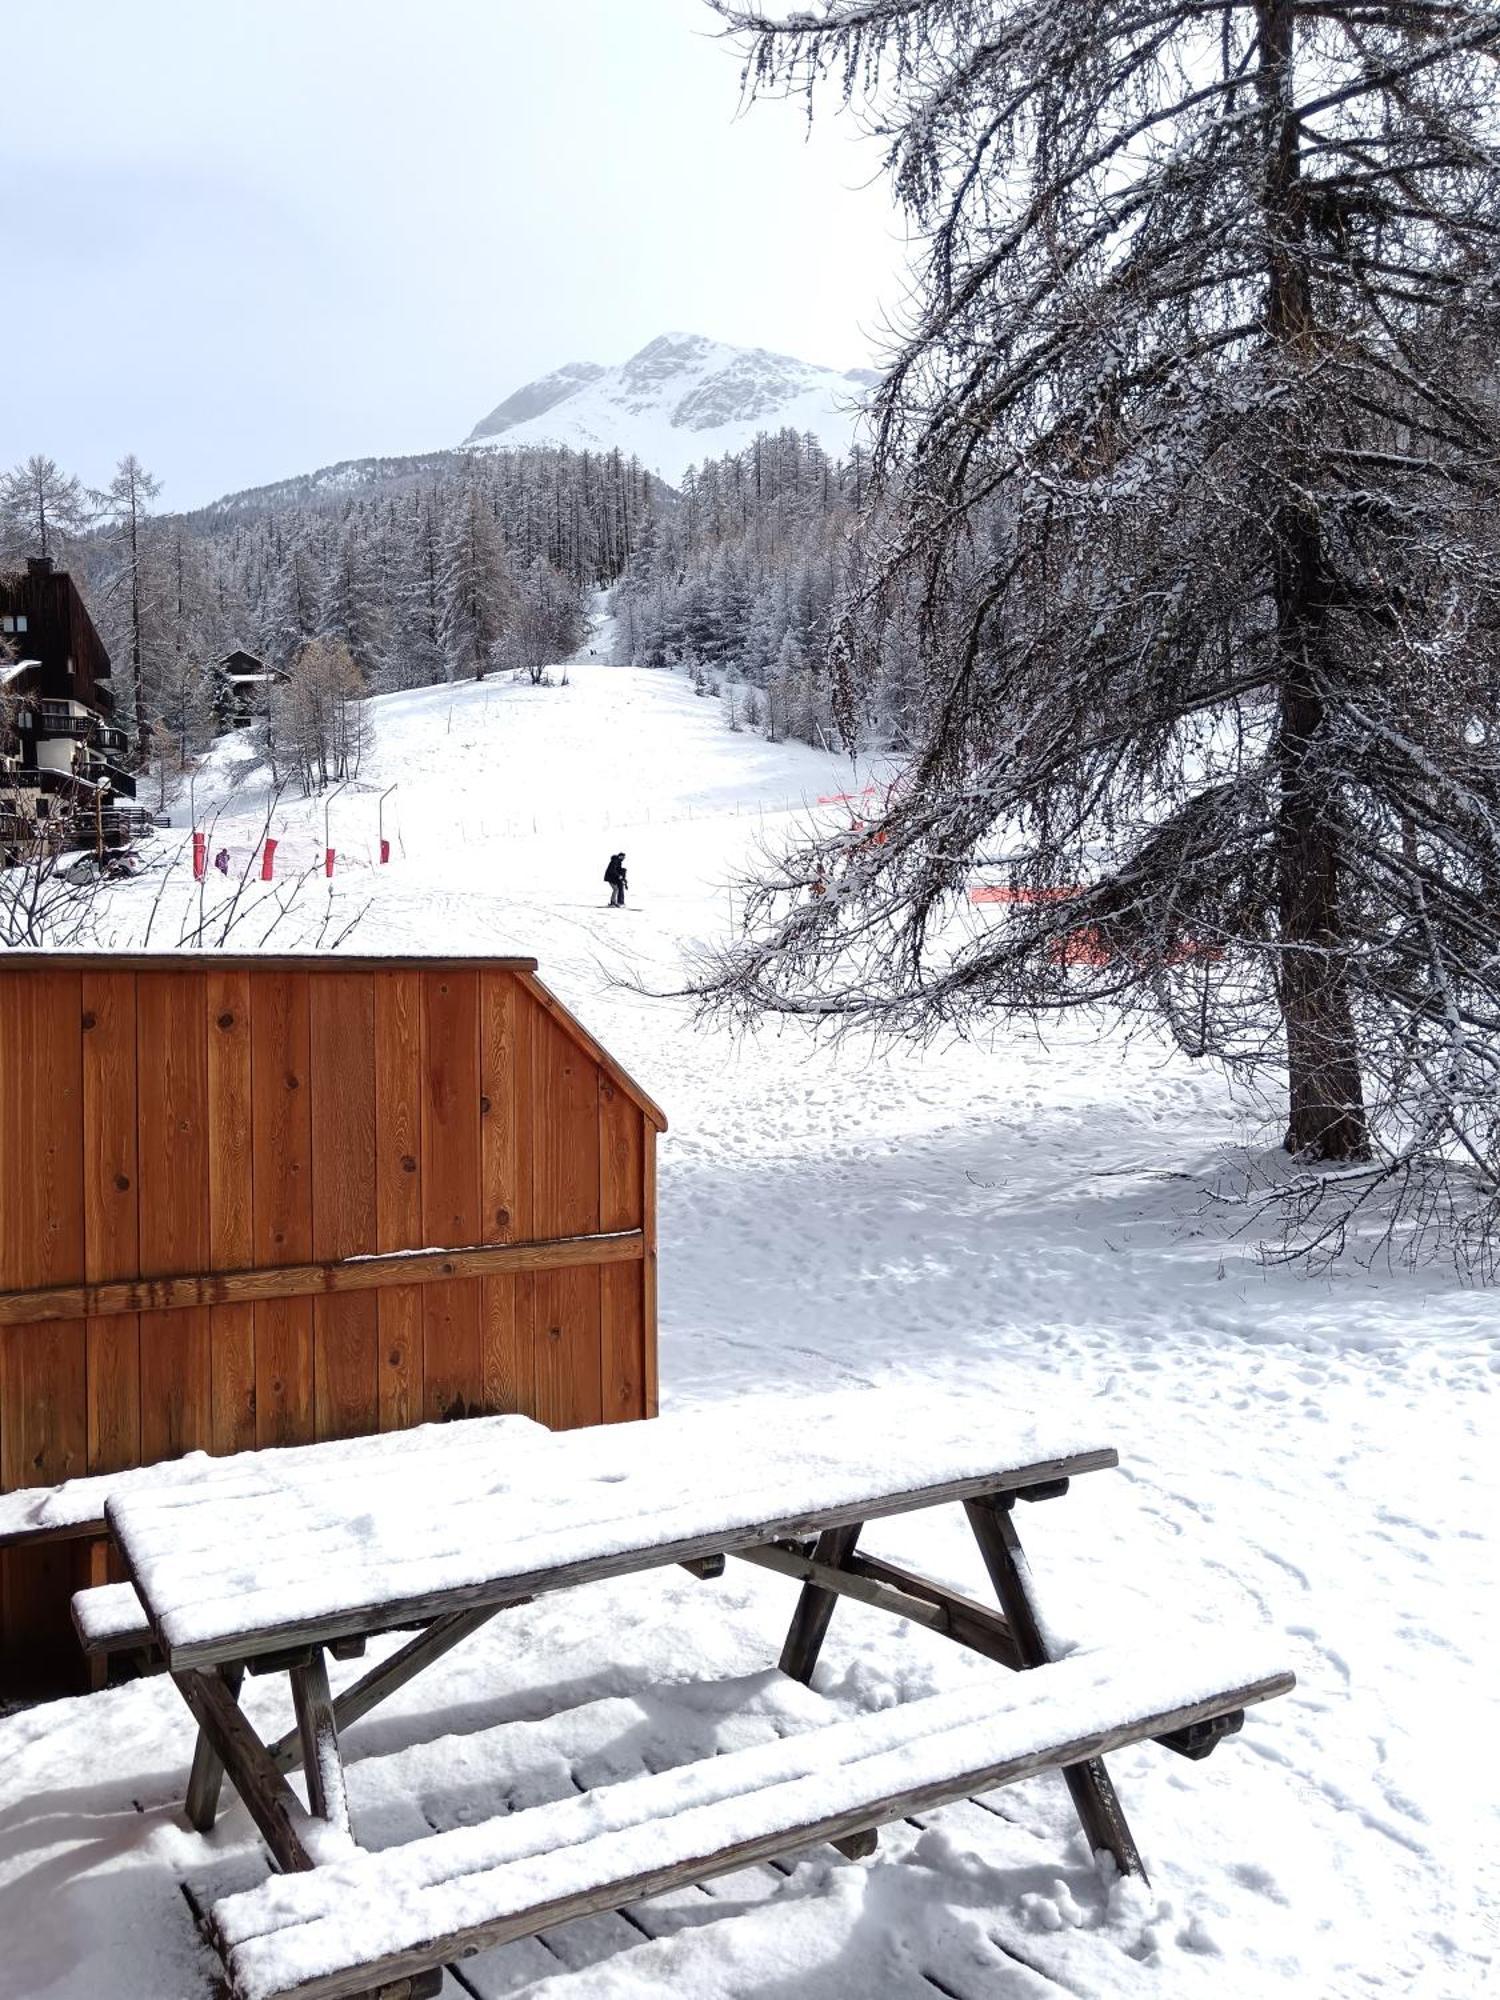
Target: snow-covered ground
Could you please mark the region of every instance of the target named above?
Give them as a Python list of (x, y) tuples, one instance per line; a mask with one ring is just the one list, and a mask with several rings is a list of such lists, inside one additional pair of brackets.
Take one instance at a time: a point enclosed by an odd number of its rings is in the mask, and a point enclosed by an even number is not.
[[(1083, 1853), (1060, 1782), (1048, 1779), (890, 1831), (873, 1862), (818, 1855), (787, 1871), (761, 1869), (469, 1961), (459, 1993), (604, 2000), (668, 1991), (690, 2000), (1041, 2000), (1041, 1996), (1472, 1996), (1484, 1991), (1496, 1952), (1496, 1431), (1500, 1306), (1441, 1267), (1398, 1273), (1352, 1265), (1316, 1279), (1264, 1264), (1211, 1193), (1272, 1130), (1212, 1072), (1076, 1021), (1046, 1043), (1001, 1028), (990, 1045), (888, 1050), (773, 1027), (736, 1043), (657, 991), (679, 987), (697, 942), (724, 934), (737, 870), (821, 796), (852, 787), (847, 764), (733, 733), (684, 679), (588, 663), (551, 689), (491, 683), (384, 698), (362, 775), (330, 807), (338, 863), (330, 898), (319, 875), (272, 936), (283, 946), (359, 922), (350, 947), (524, 951), (671, 1115), (661, 1157), (661, 1387), (669, 1409), (754, 1390), (929, 1380), (1104, 1420), (1123, 1461), (1021, 1522), (1056, 1626), (1071, 1634), (1169, 1635), (1186, 1618), (1281, 1636), (1300, 1682), (1201, 1765), (1144, 1746), (1111, 1766), (1153, 1880), (1111, 1886)], [(356, 1830), (372, 1846), (587, 1786), (944, 1687), (990, 1668), (872, 1610), (839, 1607), (812, 1696), (770, 1672), (792, 1597), (781, 1580), (736, 1565), (714, 1584), (674, 1571), (560, 1597), (509, 1614), (348, 1736)], [(189, 1900), (257, 1879), (264, 1863), (238, 1807), (205, 1842), (177, 1814), (191, 1741), (181, 1701), (159, 1680), (0, 1722), (0, 1996), (31, 2000), (207, 2000), (214, 1964), (195, 1936)], [(957, 1511), (871, 1532), (870, 1545), (987, 1594)], [(232, 744), (196, 788), (237, 871), (254, 850), (265, 802), (254, 790), (231, 799)], [(321, 864), (323, 806), (282, 801), (273, 830), (298, 868)], [(172, 946), (193, 895), (176, 831), (152, 942)], [(117, 893), (106, 922), (120, 944), (137, 938), (163, 881), (149, 877)], [(600, 875), (611, 850), (628, 853), (630, 907), (610, 913)], [(393, 782), (394, 861), (376, 863), (376, 796)], [(260, 904), (232, 941), (258, 943), (270, 906)], [(246, 1697), (264, 1714), (286, 1697), (266, 1681)]]

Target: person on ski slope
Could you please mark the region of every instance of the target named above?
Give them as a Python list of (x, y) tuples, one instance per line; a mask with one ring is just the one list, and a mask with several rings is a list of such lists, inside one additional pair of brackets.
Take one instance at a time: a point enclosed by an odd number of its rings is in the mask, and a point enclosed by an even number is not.
[(611, 886), (610, 908), (624, 906), (627, 883), (624, 852), (619, 852), (611, 856), (604, 875), (605, 882)]

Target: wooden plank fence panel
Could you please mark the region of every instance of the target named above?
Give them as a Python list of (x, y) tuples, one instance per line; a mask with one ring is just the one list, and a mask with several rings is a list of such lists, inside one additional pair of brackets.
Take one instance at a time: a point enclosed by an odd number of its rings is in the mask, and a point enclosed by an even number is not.
[[(422, 1184), (424, 1237), (434, 1247), (471, 1243), (478, 1239), (481, 1172), (479, 973), (447, 970), (426, 974), (423, 983), (423, 1047)], [(481, 1407), (483, 1394), (479, 1279), (424, 1284), (424, 1403), (428, 1421), (461, 1416)]]
[[(0, 1490), (207, 1449), (221, 1452), (396, 1427), (476, 1410), (517, 1409), (559, 1426), (643, 1415), (655, 1402), (655, 1140), (663, 1116), (536, 977), (531, 962), (215, 957), (36, 959), (0, 966), (0, 1448)], [(54, 1690), (81, 1683), (67, 1609), (71, 1590), (108, 1573), (97, 1548), (57, 1541), (0, 1555), (0, 1683), (13, 1688), (23, 1661)], [(345, 1261), (466, 1245), (471, 1276), (407, 1278), (390, 1263)], [(142, 1288), (178, 1279), (177, 1304)]]
[[(205, 1035), (209, 1113), (208, 1155), (211, 1259), (214, 1269), (233, 1270), (252, 1266), (255, 1256), (253, 1187), (252, 1014), (251, 976), (246, 970), (212, 968), (206, 975)], [(220, 1454), (254, 1448), (257, 1436), (254, 1308), (244, 1304), (211, 1307), (209, 1316), (212, 1365), (212, 1449)]]
[[(0, 975), (0, 1006), (9, 1030), (0, 1058), (0, 1152), (5, 1172), (5, 1198), (0, 1203), (0, 1262), (30, 1286), (61, 1282), (84, 1265), (82, 1162), (81, 975)], [(83, 1472), (87, 1466), (86, 1335), (82, 1320), (0, 1330), (0, 1480), (7, 1489), (48, 1483)], [(83, 1578), (77, 1549), (43, 1547), (10, 1551), (0, 1558), (0, 1596), (17, 1670), (7, 1675), (7, 1684), (24, 1693), (55, 1675), (81, 1685), (70, 1643), (66, 1596)]]
[[(538, 1013), (533, 1022), (532, 1095), (535, 1122), (533, 1156), (533, 1226), (560, 1235), (597, 1232), (600, 1207), (600, 1152), (597, 1066), (547, 1015)], [(545, 1424), (568, 1427), (602, 1421), (600, 1370), (601, 1279), (596, 1269), (539, 1275), (535, 1281), (534, 1391), (537, 1415)]]
[[(86, 1278), (94, 1282), (139, 1275), (139, 1209), (136, 982), (133, 974), (91, 972), (82, 976), (83, 1199)], [(141, 1461), (140, 1316), (132, 1314), (88, 1321), (86, 1336), (88, 1470), (99, 1473), (136, 1465)]]
[[(502, 970), (481, 974), (480, 997), (481, 1171), (480, 1216), (483, 1239), (499, 1243), (516, 1241), (519, 1162), (518, 1126), (522, 1108), (516, 1073), (516, 1011), (519, 997), (513, 975)], [(484, 1279), (481, 1286), (481, 1399), (486, 1412), (522, 1411), (529, 1402), (529, 1373), (525, 1370), (517, 1323), (518, 1278), (507, 1276)]]
[[(308, 1086), (309, 1046), (309, 976), (302, 973), (277, 973), (256, 979), (252, 1005), (252, 1124), (255, 1258), (258, 1265), (290, 1265), (310, 1261), (312, 1246), (311, 1167), (311, 1092)], [(257, 1445), (310, 1442), (314, 1433), (312, 1304), (306, 1297), (259, 1303), (254, 1307)]]
[[(137, 1073), (140, 1192), (140, 1256), (143, 1269), (164, 1275), (201, 1271), (210, 1257), (208, 1179), (208, 1089), (205, 1033), (206, 975), (174, 972), (139, 976), (137, 984)], [(153, 1463), (212, 1443), (211, 1329), (207, 1307), (178, 1313), (146, 1316), (141, 1328), (141, 1446), (143, 1462)]]
[(643, 1270), (645, 1371), (643, 1404), (639, 1414), (644, 1417), (655, 1417), (659, 1412), (658, 1353), (658, 1236), (656, 1134), (651, 1129), (646, 1136), (643, 1178), (642, 1226), (645, 1238), (645, 1254)]
[[(376, 1220), (382, 1248), (390, 1252), (423, 1247), (421, 1169), (422, 1074), (421, 975), (408, 970), (377, 973), (375, 980)], [(378, 1305), (379, 1361), (378, 1384), (379, 1428), (403, 1428), (420, 1421), (424, 1405), (422, 1288), (414, 1284), (382, 1292)]]
[[(602, 1420), (627, 1420), (641, 1414), (645, 1390), (645, 1262), (639, 1267), (605, 1269), (601, 1274), (601, 1324), (600, 1355)], [(600, 1229), (634, 1226), (643, 1213), (646, 1132), (644, 1116), (610, 1077), (599, 1072)], [(620, 1217), (630, 1217), (630, 1225), (621, 1224)]]
[[(373, 976), (363, 973), (323, 975), (311, 983), (310, 1037), (313, 1152), (313, 1254), (317, 1260), (373, 1254), (379, 1245), (376, 1178), (375, 1026)], [(320, 1439), (366, 1435), (378, 1428), (378, 1301), (372, 1293), (356, 1293), (314, 1299), (316, 1434)]]

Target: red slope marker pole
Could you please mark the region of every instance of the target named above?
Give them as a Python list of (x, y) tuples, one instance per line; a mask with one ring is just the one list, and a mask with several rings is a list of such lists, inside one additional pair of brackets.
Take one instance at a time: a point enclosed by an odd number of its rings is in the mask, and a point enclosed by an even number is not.
[(332, 800), (346, 787), (341, 783), (329, 793), (325, 801), (325, 839), (324, 862), (325, 876), (330, 878), (334, 875), (335, 851), (331, 837), (331, 822), (330, 817)]
[(200, 881), (206, 877), (206, 833), (195, 830), (192, 836), (192, 862), (194, 879)]
[(268, 882), (274, 879), (274, 859), (278, 843), (276, 837), (266, 837), (263, 848), (261, 874), (262, 881)]

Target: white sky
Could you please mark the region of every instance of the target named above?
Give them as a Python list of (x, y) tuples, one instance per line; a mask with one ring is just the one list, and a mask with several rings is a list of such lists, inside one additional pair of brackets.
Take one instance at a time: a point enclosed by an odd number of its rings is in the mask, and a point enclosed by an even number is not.
[(801, 106), (764, 104), (738, 117), (738, 58), (700, 0), (49, 0), (5, 9), (0, 228), (8, 271), (0, 333), (0, 467), (40, 450), (96, 486), (131, 449), (165, 482), (161, 505), (179, 507), (345, 457), (454, 444), (508, 391), (571, 358), (617, 363), (663, 330), (690, 330), (847, 369), (878, 355), (883, 311), (898, 304), (904, 253), (873, 148), (826, 109), (809, 139)]

